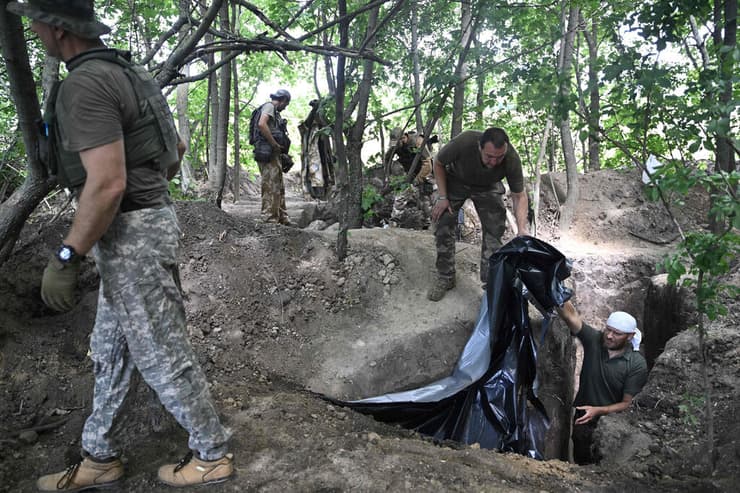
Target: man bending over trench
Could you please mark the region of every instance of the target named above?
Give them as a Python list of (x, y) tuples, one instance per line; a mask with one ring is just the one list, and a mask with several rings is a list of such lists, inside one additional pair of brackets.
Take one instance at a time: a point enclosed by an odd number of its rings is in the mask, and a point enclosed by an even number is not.
[(647, 365), (645, 359), (638, 351), (640, 335), (635, 318), (624, 312), (613, 312), (607, 320), (605, 330), (601, 332), (583, 322), (579, 314), (571, 302), (567, 301), (558, 312), (568, 326), (572, 334), (580, 339), (584, 348), (584, 357), (579, 387), (574, 403), (576, 410), (572, 436), (574, 460), (577, 464), (587, 464), (600, 462), (601, 456), (593, 442), (593, 434), (601, 416), (625, 410), (629, 407), (634, 397), (643, 387), (647, 378)]

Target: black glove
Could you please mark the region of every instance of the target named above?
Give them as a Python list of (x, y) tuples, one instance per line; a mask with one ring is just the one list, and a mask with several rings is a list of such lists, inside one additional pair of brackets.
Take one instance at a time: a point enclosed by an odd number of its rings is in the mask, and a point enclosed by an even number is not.
[(48, 307), (60, 312), (65, 312), (71, 310), (76, 304), (76, 294), (77, 278), (80, 270), (81, 262), (79, 257), (74, 258), (68, 263), (63, 263), (53, 254), (48, 263), (43, 273), (41, 289), (41, 296), (43, 301)]

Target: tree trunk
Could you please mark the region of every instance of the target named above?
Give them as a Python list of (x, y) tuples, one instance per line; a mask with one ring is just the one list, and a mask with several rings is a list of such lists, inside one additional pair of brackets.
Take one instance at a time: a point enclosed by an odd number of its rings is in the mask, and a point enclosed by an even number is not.
[[(348, 228), (349, 186), (348, 180), (349, 176), (343, 126), (344, 128), (344, 114), (346, 85), (345, 74), (346, 56), (339, 54), (337, 58), (335, 105), (335, 111), (334, 134), (337, 170), (337, 198), (339, 202), (339, 231), (337, 236), (336, 249), (338, 259), (343, 260), (347, 255), (348, 246), (347, 241)], [(347, 48), (348, 42), (349, 20), (345, 19), (347, 11), (346, 0), (338, 0), (338, 14), (343, 20), (339, 22), (340, 48)], [(331, 72), (327, 72), (327, 77), (331, 81)]]
[[(724, 35), (722, 43), (722, 47), (719, 51), (719, 61), (721, 77), (724, 85), (724, 90), (719, 94), (721, 118), (729, 122), (731, 121), (732, 105), (728, 104), (732, 101), (733, 87), (734, 63), (733, 54), (737, 44), (737, 26), (738, 4), (737, 0), (724, 0)], [(732, 130), (729, 125), (726, 129), (727, 135), (717, 135), (717, 164), (719, 169), (729, 172), (736, 170), (735, 154), (732, 145)]]
[(11, 95), (16, 106), (18, 121), (27, 155), (27, 173), (24, 181), (0, 207), (0, 264), (4, 263), (10, 255), (24, 225), (28, 217), (38, 204), (54, 186), (54, 182), (49, 179), (45, 165), (40, 162), (35, 150), (38, 144), (38, 132), (36, 122), (40, 119), (41, 115), (35, 84), (28, 57), (21, 19), (6, 10), (7, 0), (0, 0), (0, 48), (5, 64)]
[[(180, 169), (180, 187), (183, 192), (188, 192), (194, 179), (191, 161), (190, 145), (191, 135), (189, 118), (188, 114), (189, 102), (188, 96), (189, 88), (189, 84), (185, 83), (177, 86), (176, 106), (178, 118), (178, 131), (181, 139), (188, 147), (182, 159)], [(189, 76), (189, 65), (183, 66), (183, 72), (185, 76)]]
[[(207, 151), (208, 188), (209, 200), (215, 200), (215, 192), (217, 188), (216, 141), (218, 130), (218, 71), (211, 73), (208, 78), (208, 90), (207, 103), (208, 111), (206, 112), (204, 129), (206, 132), (208, 144)], [(215, 64), (212, 53), (208, 58), (208, 66), (210, 67)]]
[[(454, 88), (453, 105), (451, 133), (450, 137), (453, 138), (461, 132), (463, 119), (465, 98), (465, 80), (467, 76), (467, 64), (464, 59), (467, 55), (467, 50), (462, 49), (460, 54), (461, 62), (457, 64), (455, 75), (456, 84)], [(461, 0), (461, 28), (462, 32), (461, 45), (463, 48), (469, 45), (472, 34), (472, 7), (471, 0)]]
[(588, 116), (589, 133), (588, 134), (588, 170), (593, 171), (600, 169), (600, 144), (598, 134), (600, 126), (600, 95), (598, 74), (599, 70), (598, 59), (598, 31), (599, 19), (598, 15), (594, 15), (592, 22), (591, 31), (583, 30), (588, 47), (589, 58), (588, 71), (589, 107)]
[[(186, 144), (188, 148), (183, 156), (180, 168), (180, 189), (184, 192), (188, 191), (194, 178), (190, 157), (190, 141), (191, 137), (189, 117), (188, 118), (189, 101), (188, 97), (189, 89), (189, 83), (184, 83), (177, 86), (176, 93), (176, 107), (178, 118), (178, 131), (181, 139)], [(189, 13), (190, 0), (179, 0), (179, 10), (180, 16), (188, 17)], [(189, 77), (190, 63), (182, 67), (181, 71), (185, 77)], [(187, 30), (182, 30), (178, 36), (178, 40), (181, 44), (187, 36)]]
[(177, 48), (172, 52), (163, 65), (161, 69), (155, 78), (161, 87), (163, 87), (171, 82), (177, 75), (186, 57), (191, 54), (198, 43), (206, 34), (211, 27), (212, 23), (218, 14), (224, 0), (213, 0), (207, 8), (203, 8), (203, 15), (196, 30), (183, 41), (179, 43)]
[[(231, 62), (227, 62), (219, 68), (218, 73), (219, 82), (214, 84), (213, 101), (217, 101), (217, 105), (213, 109), (214, 124), (210, 127), (215, 131), (215, 137), (212, 141), (215, 153), (215, 159), (208, 159), (214, 165), (209, 176), (209, 181), (211, 192), (214, 196), (216, 206), (221, 207), (226, 179), (227, 157), (228, 129), (231, 87)], [(230, 26), (228, 15), (228, 2), (224, 2), (220, 14), (222, 32), (230, 32)], [(229, 52), (221, 52), (221, 61), (229, 56)]]
[[(561, 141), (564, 156), (568, 189), (566, 199), (560, 214), (560, 230), (565, 232), (569, 229), (574, 213), (579, 194), (577, 164), (572, 136), (570, 128), (569, 110), (566, 106), (559, 108)], [(573, 57), (575, 33), (579, 17), (579, 9), (572, 5), (569, 10), (567, 28), (561, 46), (559, 77), (561, 81), (559, 87), (559, 101), (563, 102), (569, 100), (570, 88), (570, 79)]]
[(240, 156), (240, 127), (239, 122), (241, 111), (241, 104), (239, 98), (239, 87), (238, 66), (236, 61), (232, 61), (233, 78), (233, 99), (234, 103), (233, 120), (233, 131), (234, 139), (233, 148), (234, 156), (233, 160), (234, 164), (233, 183), (233, 201), (237, 202), (240, 198), (241, 159)]
[[(358, 228), (362, 226), (362, 207), (363, 171), (364, 167), (361, 154), (364, 138), (370, 94), (371, 94), (375, 62), (366, 58), (363, 62), (363, 75), (356, 92), (357, 106), (354, 123), (348, 131), (347, 155), (349, 162), (349, 197), (347, 221), (350, 228)], [(379, 8), (375, 8), (368, 13), (368, 17), (365, 41), (362, 43), (370, 50), (374, 49), (375, 44), (373, 33), (377, 25), (378, 20)], [(373, 35), (373, 39), (367, 38)]]
[(537, 221), (540, 202), (541, 167), (546, 157), (547, 145), (552, 125), (552, 118), (548, 118), (543, 132), (535, 165), (535, 181), (533, 189), (533, 209), (534, 221), (532, 227), (532, 235), (536, 237), (537, 235)]
[[(724, 3), (724, 22), (721, 22), (721, 15), (716, 15), (715, 24), (715, 31), (714, 40), (719, 53), (720, 76), (724, 86), (719, 95), (720, 121), (728, 122), (720, 126), (721, 130), (716, 134), (716, 169), (732, 173), (736, 168), (735, 149), (733, 148), (732, 129), (730, 125), (732, 118), (732, 108), (737, 106), (731, 104), (733, 87), (734, 55), (737, 38), (737, 21), (738, 5), (737, 0), (715, 0), (715, 12), (719, 11), (722, 3)], [(710, 216), (710, 229), (716, 234), (721, 233), (726, 227), (726, 221), (718, 221), (716, 217)], [(720, 25), (724, 25), (724, 36), (720, 35)]]
[[(477, 73), (476, 78), (476, 84), (477, 88), (476, 95), (476, 106), (475, 113), (477, 125), (477, 128), (481, 128), (485, 127), (483, 113), (485, 93), (485, 82), (486, 80), (485, 71), (481, 69), (483, 62), (479, 55), (476, 60)], [(480, 43), (478, 40), (478, 36), (476, 35), (473, 41), (476, 45), (476, 49), (480, 47)], [(479, 52), (481, 51), (477, 50), (475, 51)]]
[(424, 124), (421, 109), (421, 98), (420, 63), (418, 49), (418, 32), (419, 28), (418, 21), (418, 8), (419, 2), (416, 0), (411, 4), (412, 24), (412, 39), (411, 52), (413, 64), (413, 74), (414, 82), (413, 91), (414, 111), (416, 123), (416, 129), (418, 134), (423, 134), (424, 128)]

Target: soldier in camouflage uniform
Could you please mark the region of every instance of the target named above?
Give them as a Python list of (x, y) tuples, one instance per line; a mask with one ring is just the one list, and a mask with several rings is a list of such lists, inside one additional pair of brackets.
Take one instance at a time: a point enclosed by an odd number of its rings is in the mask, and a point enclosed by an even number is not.
[(287, 154), (289, 145), (285, 128), (285, 122), (279, 113), (290, 104), (291, 94), (286, 89), (280, 89), (270, 96), (271, 101), (262, 105), (258, 126), (258, 132), (254, 153), (261, 174), (262, 216), (265, 222), (272, 222), (287, 225), (291, 224), (287, 214), (281, 159), (281, 154)]
[(428, 299), (438, 302), (455, 284), (455, 230), (459, 210), (466, 199), (471, 199), (480, 218), (482, 229), (482, 239), (480, 269), (480, 278), (484, 285), (487, 281), (489, 257), (501, 246), (501, 238), (505, 230), (506, 212), (503, 200), (504, 188), (501, 179), (506, 178), (510, 188), (519, 236), (528, 232), (528, 201), (524, 186), (523, 173), (520, 159), (503, 129), (492, 127), (483, 132), (477, 131), (466, 131), (461, 133), (440, 149), (434, 160), (434, 174), (438, 189), (432, 212), (432, 220), (436, 222), (435, 239), (437, 254), (436, 266), (438, 274), (427, 295)]
[[(223, 481), (233, 475), (233, 456), (226, 451), (230, 432), (222, 426), (208, 390), (208, 384), (187, 339), (185, 314), (177, 270), (181, 234), (174, 209), (167, 194), (168, 180), (177, 170), (186, 145), (179, 140), (165, 100), (152, 78), (142, 76), (119, 52), (107, 49), (99, 39), (111, 29), (95, 20), (92, 0), (32, 0), (26, 3), (9, 3), (8, 11), (32, 18), (31, 29), (36, 32), (50, 55), (63, 59), (70, 73), (47, 101), (48, 163), (56, 173), (61, 185), (71, 186), (79, 201), (72, 227), (44, 271), (41, 290), (43, 302), (56, 311), (69, 311), (75, 304), (75, 288), (82, 257), (91, 251), (101, 278), (96, 319), (91, 338), (91, 354), (95, 379), (92, 413), (85, 422), (82, 437), (83, 460), (62, 472), (41, 477), (36, 484), (41, 491), (73, 491), (110, 485), (120, 480), (124, 473), (120, 450), (111, 434), (134, 373), (137, 369), (167, 409), (188, 432), (190, 453), (178, 464), (163, 465), (157, 474), (162, 482), (176, 486)], [(143, 105), (139, 95), (145, 90), (154, 91)], [(148, 160), (141, 161), (135, 157), (139, 151), (150, 152)], [(153, 140), (148, 131), (164, 137)], [(74, 183), (73, 176), (83, 177)]]
[(391, 130), (390, 139), (390, 147), (385, 156), (385, 161), (389, 162), (395, 155), (407, 173), (409, 172), (415, 158), (417, 154), (422, 153), (418, 166), (418, 171), (414, 179), (414, 184), (420, 185), (430, 176), (432, 169), (432, 164), (431, 155), (423, 137), (412, 130), (404, 133), (400, 127), (396, 127)]

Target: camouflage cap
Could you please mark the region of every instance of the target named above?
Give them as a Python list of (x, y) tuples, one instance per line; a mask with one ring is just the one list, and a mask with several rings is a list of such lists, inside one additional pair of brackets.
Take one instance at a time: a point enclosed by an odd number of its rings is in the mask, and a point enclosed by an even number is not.
[(51, 25), (58, 26), (83, 38), (94, 39), (111, 31), (109, 27), (95, 19), (93, 0), (29, 0), (25, 2), (9, 2), (6, 9), (16, 15), (23, 16)]

